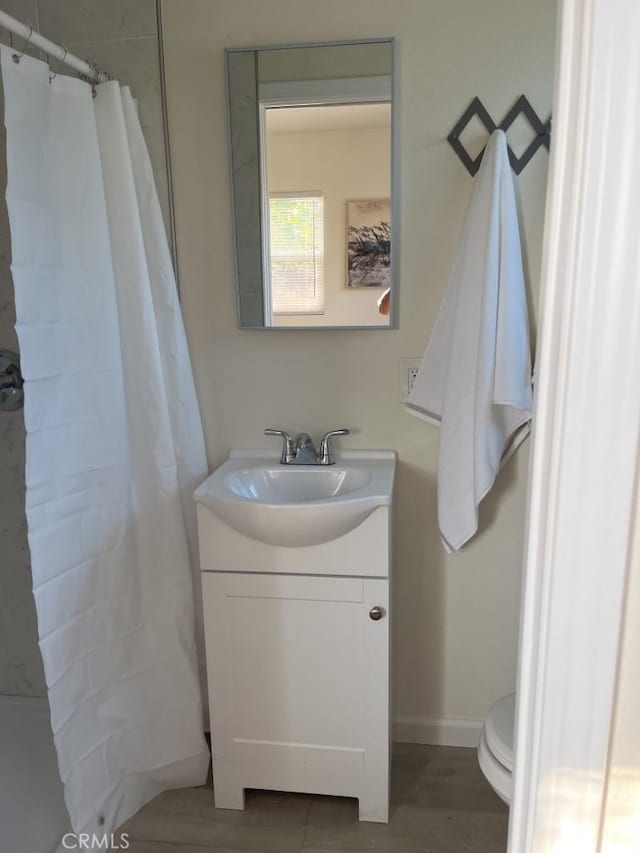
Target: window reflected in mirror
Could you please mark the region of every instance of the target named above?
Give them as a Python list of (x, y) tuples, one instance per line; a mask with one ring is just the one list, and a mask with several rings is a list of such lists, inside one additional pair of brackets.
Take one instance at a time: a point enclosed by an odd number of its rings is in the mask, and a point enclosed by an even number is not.
[(283, 316), (294, 317), (312, 315), (322, 315), (325, 311), (324, 288), (324, 199), (320, 192), (281, 193), (269, 191), (269, 241), (270, 263), (271, 309), (274, 319)]

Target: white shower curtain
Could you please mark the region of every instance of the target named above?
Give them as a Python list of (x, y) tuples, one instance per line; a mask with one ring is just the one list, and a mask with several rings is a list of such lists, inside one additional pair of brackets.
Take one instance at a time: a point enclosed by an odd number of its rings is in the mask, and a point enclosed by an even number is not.
[(172, 270), (147, 151), (130, 91), (114, 82), (99, 85), (96, 99), (86, 83), (60, 74), (50, 81), (48, 65), (24, 55), (18, 65), (4, 46), (1, 57), (7, 136), (8, 183), (7, 194), (18, 333), (25, 384), (27, 516), (39, 634), (61, 776), (74, 831), (100, 834), (111, 831), (163, 789), (204, 783), (209, 757), (202, 731), (202, 712), (194, 631), (192, 523), (191, 489), (207, 474), (202, 431)]

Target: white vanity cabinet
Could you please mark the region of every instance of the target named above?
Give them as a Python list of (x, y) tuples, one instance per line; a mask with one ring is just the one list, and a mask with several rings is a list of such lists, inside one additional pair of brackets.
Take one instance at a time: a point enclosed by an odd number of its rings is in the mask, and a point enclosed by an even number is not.
[(255, 541), (224, 523), (203, 499), (198, 505), (215, 802), (217, 808), (244, 809), (244, 789), (251, 788), (316, 793), (359, 798), (360, 820), (388, 821), (390, 751), (389, 678), (389, 505), (378, 506), (357, 526), (335, 540), (304, 547), (285, 547)]

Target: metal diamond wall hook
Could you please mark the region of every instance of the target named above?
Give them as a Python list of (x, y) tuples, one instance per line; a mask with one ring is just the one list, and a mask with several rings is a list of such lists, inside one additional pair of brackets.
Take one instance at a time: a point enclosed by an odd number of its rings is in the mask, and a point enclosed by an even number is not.
[(471, 102), (454, 127), (447, 138), (449, 142), (471, 175), (474, 176), (478, 171), (484, 152), (484, 147), (475, 160), (471, 157), (460, 140), (461, 135), (470, 121), (476, 116), (487, 130), (489, 136), (497, 128), (491, 117), (478, 97), (476, 95)]
[(539, 117), (525, 95), (521, 95), (497, 126), (478, 97), (474, 98), (452, 130), (447, 139), (469, 172), (473, 176), (477, 173), (484, 154), (484, 148), (474, 160), (461, 142), (460, 137), (471, 120), (475, 115), (487, 130), (488, 136), (498, 127), (506, 132), (521, 114), (527, 120), (535, 133), (535, 137), (519, 158), (508, 144), (508, 150), (511, 166), (518, 176), (540, 147), (544, 147), (549, 151), (551, 127), (551, 116), (544, 123)]

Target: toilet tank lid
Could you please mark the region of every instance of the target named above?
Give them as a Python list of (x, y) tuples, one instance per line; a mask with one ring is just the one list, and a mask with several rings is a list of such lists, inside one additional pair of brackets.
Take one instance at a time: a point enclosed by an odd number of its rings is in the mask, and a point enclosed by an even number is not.
[(498, 700), (491, 709), (485, 723), (485, 733), (487, 744), (495, 758), (506, 768), (511, 772), (513, 767), (514, 730), (515, 722), (515, 692)]

